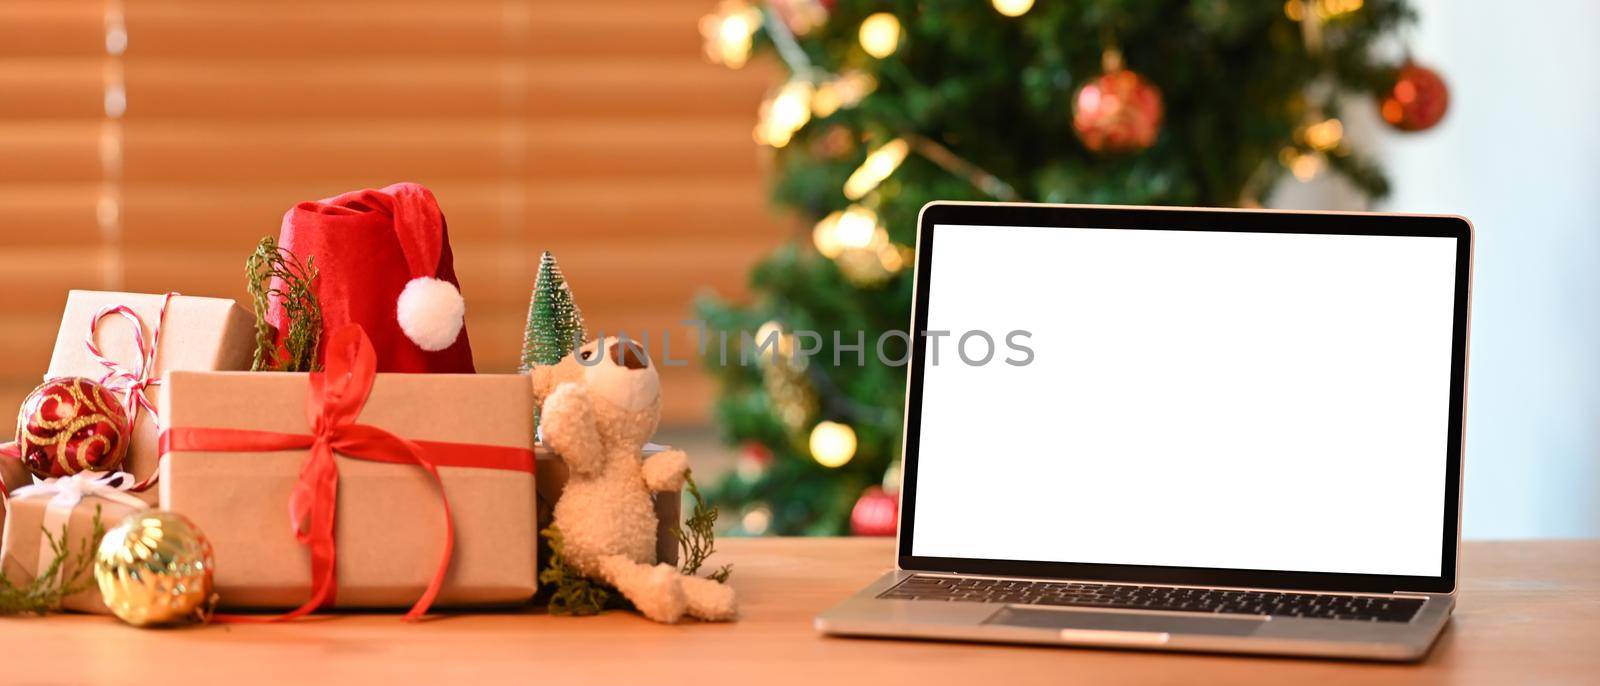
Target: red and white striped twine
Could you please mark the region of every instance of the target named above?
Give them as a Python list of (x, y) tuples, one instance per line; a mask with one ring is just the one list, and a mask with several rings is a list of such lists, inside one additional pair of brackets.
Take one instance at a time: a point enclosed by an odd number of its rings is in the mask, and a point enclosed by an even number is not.
[[(161, 383), (161, 378), (150, 378), (159, 348), (164, 319), (170, 302), (179, 293), (167, 292), (164, 298), (147, 343), (144, 333), (144, 323), (132, 309), (125, 305), (109, 305), (101, 308), (91, 320), (85, 341), (87, 349), (92, 358), (108, 370), (99, 382), (112, 390), (124, 394), (126, 410), (130, 426), (134, 425), (141, 407), (150, 413), (152, 421), (158, 421), (157, 411), (148, 394), (148, 389)], [(101, 319), (114, 314), (121, 315), (130, 322), (138, 351), (135, 367), (131, 370), (104, 356), (96, 340)], [(143, 490), (153, 483), (156, 475), (152, 474), (132, 490)]]

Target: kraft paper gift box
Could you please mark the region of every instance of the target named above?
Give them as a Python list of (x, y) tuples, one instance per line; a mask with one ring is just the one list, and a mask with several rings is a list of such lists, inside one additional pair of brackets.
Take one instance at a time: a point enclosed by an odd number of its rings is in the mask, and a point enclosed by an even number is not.
[[(155, 327), (160, 326), (159, 341), (146, 376), (155, 380), (172, 371), (222, 371), (249, 370), (255, 346), (254, 315), (230, 299), (174, 295), (161, 315), (165, 295), (73, 290), (69, 294), (46, 378), (73, 376), (101, 380), (109, 371), (90, 351), (85, 341), (92, 323), (105, 307), (127, 306), (139, 319), (146, 347), (151, 344)], [(114, 313), (100, 318), (95, 338), (101, 355), (132, 375), (138, 373), (141, 348), (135, 337), (135, 325), (127, 318)], [(120, 469), (142, 480), (156, 474), (160, 456), (157, 421), (141, 408), (134, 423), (130, 449)], [(162, 406), (156, 386), (144, 394), (159, 413)], [(140, 495), (150, 504), (156, 503), (156, 491), (153, 487)]]
[[(569, 470), (559, 456), (541, 444), (536, 447), (537, 467), (536, 477), (537, 493), (537, 530), (542, 532), (551, 525), (555, 503), (559, 500), (569, 476)], [(681, 524), (681, 491), (653, 493), (656, 514), (658, 518), (657, 547), (658, 561), (676, 565), (678, 560), (679, 546), (672, 533), (673, 529)], [(668, 448), (652, 444), (645, 447), (641, 458)]]
[[(32, 582), (52, 562), (54, 555), (45, 531), (61, 542), (64, 528), (67, 556), (57, 573), (65, 576), (87, 563), (82, 576), (73, 581), (85, 588), (62, 599), (62, 609), (108, 615), (93, 575), (93, 558), (99, 541), (91, 540), (97, 511), (103, 528), (109, 529), (128, 515), (145, 509), (146, 505), (131, 493), (120, 492), (135, 481), (130, 474), (115, 475), (120, 481), (105, 481), (105, 474), (81, 473), (70, 477), (50, 480), (18, 489), (9, 497), (0, 548), (0, 571), (13, 586), (24, 586)], [(109, 487), (107, 483), (121, 483), (122, 489)]]
[[(161, 464), (161, 506), (191, 518), (211, 540), (215, 553), (215, 585), (224, 609), (292, 608), (307, 602), (312, 592), (311, 554), (291, 530), (288, 504), (310, 450), (225, 451), (178, 450), (178, 436), (184, 429), (234, 429), (302, 435), (312, 431), (307, 416), (308, 374), (287, 373), (213, 373), (173, 372), (162, 387), (165, 437), (173, 442)], [(532, 396), (526, 375), (377, 374), (356, 423), (373, 426), (414, 441), (465, 444), (485, 452), (516, 452), (525, 465), (518, 469), (441, 466), (437, 467), (454, 520), (454, 547), (444, 585), (433, 606), (517, 605), (526, 602), (537, 590)], [(424, 469), (414, 464), (384, 463), (335, 455), (338, 473), (334, 534), (337, 585), (333, 608), (404, 608), (418, 601), (440, 564), (446, 533), (439, 486)]]

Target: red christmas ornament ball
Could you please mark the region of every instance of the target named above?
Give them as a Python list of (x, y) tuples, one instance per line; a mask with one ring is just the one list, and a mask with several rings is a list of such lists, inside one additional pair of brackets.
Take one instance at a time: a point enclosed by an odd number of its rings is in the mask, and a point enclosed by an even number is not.
[(1380, 114), (1385, 121), (1400, 131), (1419, 131), (1431, 128), (1440, 122), (1448, 111), (1449, 89), (1440, 75), (1431, 69), (1407, 60), (1397, 71), (1394, 83), (1381, 95)]
[(736, 466), (736, 474), (748, 481), (754, 481), (762, 475), (773, 460), (773, 455), (767, 447), (754, 441), (747, 441), (743, 446), (737, 459)]
[(764, 467), (771, 462), (773, 458), (772, 452), (764, 445), (755, 441), (747, 441), (741, 445), (741, 458), (750, 460)]
[(1089, 150), (1102, 154), (1140, 151), (1151, 146), (1158, 135), (1163, 115), (1162, 97), (1159, 89), (1137, 73), (1126, 69), (1109, 70), (1082, 86), (1073, 97), (1073, 125), (1075, 132)]
[(898, 502), (896, 497), (885, 492), (881, 487), (871, 486), (864, 491), (852, 509), (851, 518), (851, 529), (856, 536), (893, 536), (897, 533)]
[(23, 464), (36, 476), (43, 478), (61, 477), (84, 471), (112, 471), (120, 465), (127, 453), (131, 430), (129, 418), (122, 404), (114, 393), (103, 385), (87, 378), (65, 377), (46, 381), (31, 392), (23, 402), (17, 420), (17, 444)]

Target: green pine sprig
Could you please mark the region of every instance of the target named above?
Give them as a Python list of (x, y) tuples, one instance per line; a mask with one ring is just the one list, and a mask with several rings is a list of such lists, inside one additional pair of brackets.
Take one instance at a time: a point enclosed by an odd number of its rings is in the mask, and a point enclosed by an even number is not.
[(91, 573), (95, 558), (95, 550), (104, 532), (100, 509), (97, 505), (92, 524), (92, 534), (75, 549), (69, 549), (67, 525), (63, 524), (59, 537), (42, 527), (41, 532), (48, 540), (52, 553), (52, 559), (45, 569), (28, 583), (19, 585), (0, 574), (0, 616), (29, 614), (40, 615), (59, 610), (65, 598), (90, 588), (95, 582)]
[[(303, 263), (290, 251), (279, 246), (272, 236), (262, 238), (246, 263), (247, 286), (252, 298), (256, 322), (256, 346), (252, 361), (252, 371), (314, 371), (318, 366), (316, 354), (323, 326), (320, 305), (311, 284), (317, 276), (313, 257), (308, 257)], [(278, 332), (268, 321), (267, 315), (270, 304), (275, 298), (280, 301), (289, 322), (289, 329), (284, 341), (284, 357), (280, 360), (275, 339)], [(272, 286), (273, 278), (280, 278), (284, 285), (280, 289)]]
[[(672, 532), (680, 547), (680, 573), (691, 576), (698, 574), (705, 561), (715, 552), (715, 526), (720, 510), (707, 502), (691, 476), (686, 475), (685, 485), (693, 503), (690, 515), (682, 526), (674, 527)], [(720, 583), (725, 583), (731, 572), (731, 565), (725, 565), (706, 576)]]
[(561, 616), (590, 616), (612, 609), (627, 609), (632, 607), (615, 588), (586, 576), (564, 559), (562, 538), (559, 529), (552, 525), (541, 532), (549, 548), (548, 566), (539, 572), (538, 581), (550, 591), (547, 609), (550, 614)]

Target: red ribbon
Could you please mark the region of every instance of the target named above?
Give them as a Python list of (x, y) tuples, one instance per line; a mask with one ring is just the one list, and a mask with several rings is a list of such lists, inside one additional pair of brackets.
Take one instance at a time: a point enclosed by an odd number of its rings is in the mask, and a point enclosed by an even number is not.
[[(20, 462), (21, 454), (19, 444), (14, 441), (0, 443), (0, 462), (7, 460), (15, 460)], [(9, 513), (8, 496), (9, 491), (16, 487), (20, 487), (22, 484), (14, 485), (5, 483), (3, 477), (0, 477), (0, 508)]]
[(261, 452), (310, 449), (289, 500), (289, 516), (297, 541), (311, 550), (312, 596), (301, 606), (285, 614), (270, 618), (226, 617), (227, 621), (278, 621), (299, 617), (333, 603), (337, 584), (335, 526), (339, 475), (335, 454), (363, 460), (399, 464), (413, 464), (425, 469), (439, 486), (445, 525), (445, 545), (437, 568), (425, 591), (404, 617), (412, 621), (425, 615), (442, 587), (452, 556), (454, 533), (450, 510), (437, 469), (439, 465), (527, 471), (534, 470), (534, 455), (529, 449), (447, 443), (414, 441), (356, 421), (369, 396), (376, 373), (376, 354), (361, 326), (352, 324), (335, 330), (327, 339), (324, 372), (311, 372), (306, 411), (312, 433), (308, 435), (236, 429), (171, 427), (162, 435), (162, 451)]

